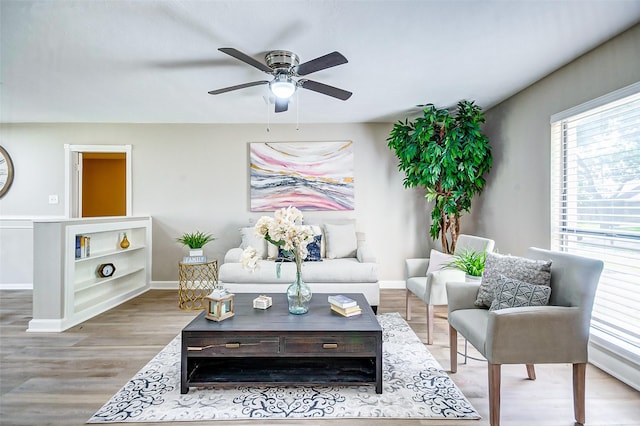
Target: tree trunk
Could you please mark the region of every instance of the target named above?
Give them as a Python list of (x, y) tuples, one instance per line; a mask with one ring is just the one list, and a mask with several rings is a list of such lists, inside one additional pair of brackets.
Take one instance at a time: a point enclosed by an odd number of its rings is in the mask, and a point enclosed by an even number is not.
[(447, 233), (450, 226), (448, 219), (448, 217), (443, 210), (441, 213), (440, 221), (441, 225), (441, 230), (440, 234), (441, 238), (441, 243), (443, 252), (448, 254), (450, 253), (449, 244), (447, 238)]

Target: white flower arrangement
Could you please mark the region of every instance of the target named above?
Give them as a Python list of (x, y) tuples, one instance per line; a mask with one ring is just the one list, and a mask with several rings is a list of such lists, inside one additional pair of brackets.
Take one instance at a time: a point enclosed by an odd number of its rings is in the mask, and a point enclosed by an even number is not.
[[(273, 217), (263, 216), (259, 219), (254, 227), (256, 234), (274, 245), (282, 248), (285, 257), (296, 262), (297, 270), (299, 274), (302, 261), (308, 254), (307, 245), (315, 240), (312, 228), (310, 226), (302, 225), (303, 215), (297, 208), (290, 206), (276, 211)], [(258, 257), (257, 250), (252, 247), (248, 247), (242, 252), (241, 260), (244, 268), (253, 271), (258, 267)]]
[(248, 270), (253, 271), (259, 267), (258, 262), (259, 258), (257, 255), (257, 250), (249, 245), (243, 252), (241, 256), (241, 260), (243, 268)]

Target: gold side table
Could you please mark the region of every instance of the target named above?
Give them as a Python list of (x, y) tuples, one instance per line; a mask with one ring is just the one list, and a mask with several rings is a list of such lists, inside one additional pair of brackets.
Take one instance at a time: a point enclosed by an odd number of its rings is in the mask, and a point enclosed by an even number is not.
[(218, 284), (218, 267), (217, 260), (201, 263), (185, 263), (179, 262), (179, 308), (185, 310), (205, 309), (204, 297), (210, 294)]

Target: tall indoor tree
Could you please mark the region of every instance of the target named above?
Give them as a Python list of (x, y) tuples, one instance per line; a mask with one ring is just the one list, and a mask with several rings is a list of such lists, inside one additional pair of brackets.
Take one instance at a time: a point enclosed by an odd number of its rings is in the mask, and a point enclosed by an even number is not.
[(435, 107), (432, 103), (425, 105), (422, 116), (412, 121), (406, 120), (395, 124), (388, 139), (388, 147), (394, 151), (399, 160), (398, 169), (405, 172), (404, 187), (425, 187), (427, 200), (434, 202), (431, 218), (430, 237), (435, 240), (440, 238), (444, 253), (454, 253), (460, 229), (460, 218), (463, 213), (470, 211), (472, 198), (481, 193), (486, 183), (484, 175), (490, 171), (492, 164), (492, 155), (488, 137), (481, 131), (481, 126), (485, 119), (481, 108), (472, 101), (463, 100), (458, 103), (455, 111)]

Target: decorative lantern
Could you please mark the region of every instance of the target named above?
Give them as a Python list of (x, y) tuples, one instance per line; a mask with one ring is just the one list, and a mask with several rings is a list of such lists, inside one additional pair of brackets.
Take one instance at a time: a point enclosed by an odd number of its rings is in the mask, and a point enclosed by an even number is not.
[(234, 316), (234, 294), (227, 292), (227, 290), (222, 288), (216, 288), (213, 292), (205, 297), (207, 304), (207, 309), (206, 318), (215, 321), (220, 321)]

